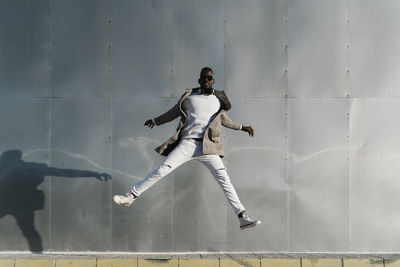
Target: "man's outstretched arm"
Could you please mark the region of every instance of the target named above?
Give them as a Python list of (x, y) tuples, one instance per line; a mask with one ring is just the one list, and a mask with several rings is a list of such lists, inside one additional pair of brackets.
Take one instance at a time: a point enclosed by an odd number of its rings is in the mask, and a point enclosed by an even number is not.
[(225, 112), (221, 114), (221, 122), (223, 126), (236, 130), (241, 130), (247, 132), (252, 138), (254, 135), (254, 129), (250, 126), (244, 126), (234, 121), (227, 116)]
[(174, 106), (169, 110), (163, 114), (157, 117), (153, 120), (151, 119), (146, 121), (144, 125), (150, 127), (148, 128), (152, 128), (156, 125), (158, 126), (171, 121), (175, 119), (180, 116), (178, 104), (177, 104)]

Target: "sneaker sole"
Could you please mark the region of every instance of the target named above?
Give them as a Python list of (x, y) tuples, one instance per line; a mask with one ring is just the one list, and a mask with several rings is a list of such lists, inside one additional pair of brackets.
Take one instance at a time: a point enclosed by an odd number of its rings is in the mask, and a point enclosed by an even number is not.
[(119, 205), (123, 205), (128, 207), (132, 205), (132, 204), (121, 203), (119, 202), (114, 201), (115, 204)]
[(260, 222), (262, 221), (257, 221), (255, 222), (247, 225), (241, 226), (240, 225), (240, 230), (242, 230), (254, 227), (262, 223)]

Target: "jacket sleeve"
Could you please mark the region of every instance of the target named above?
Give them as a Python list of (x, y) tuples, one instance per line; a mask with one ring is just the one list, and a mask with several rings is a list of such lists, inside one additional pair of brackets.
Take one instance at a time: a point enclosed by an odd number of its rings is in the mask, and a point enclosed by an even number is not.
[(169, 110), (163, 114), (159, 116), (154, 119), (156, 125), (158, 126), (171, 121), (175, 119), (180, 116), (180, 114), (178, 104), (177, 104), (174, 106)]
[(229, 118), (226, 114), (226, 112), (222, 112), (221, 117), (221, 124), (226, 127), (232, 129), (236, 130), (240, 130), (242, 126), (242, 125), (236, 122)]

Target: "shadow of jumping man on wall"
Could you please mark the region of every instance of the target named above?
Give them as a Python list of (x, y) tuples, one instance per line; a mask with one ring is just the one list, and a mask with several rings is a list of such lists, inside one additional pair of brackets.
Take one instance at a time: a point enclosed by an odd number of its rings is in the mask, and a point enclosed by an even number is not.
[(109, 174), (78, 170), (54, 168), (42, 163), (26, 162), (22, 160), (22, 152), (19, 150), (10, 150), (3, 153), (0, 158), (0, 219), (7, 215), (15, 217), (17, 223), (28, 243), (29, 249), (32, 252), (39, 253), (43, 251), (42, 240), (40, 234), (35, 228), (34, 221), (35, 211), (44, 209), (45, 197), (43, 192), (37, 188), (44, 180), (45, 176), (58, 176), (75, 178), (82, 177), (93, 177), (99, 180), (107, 180), (112, 178)]

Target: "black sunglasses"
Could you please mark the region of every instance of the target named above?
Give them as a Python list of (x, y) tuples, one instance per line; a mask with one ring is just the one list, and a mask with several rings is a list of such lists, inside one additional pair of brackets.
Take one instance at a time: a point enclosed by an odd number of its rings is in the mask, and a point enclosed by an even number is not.
[(202, 80), (206, 80), (210, 81), (214, 80), (214, 77), (210, 75), (208, 76), (202, 76), (201, 78)]

